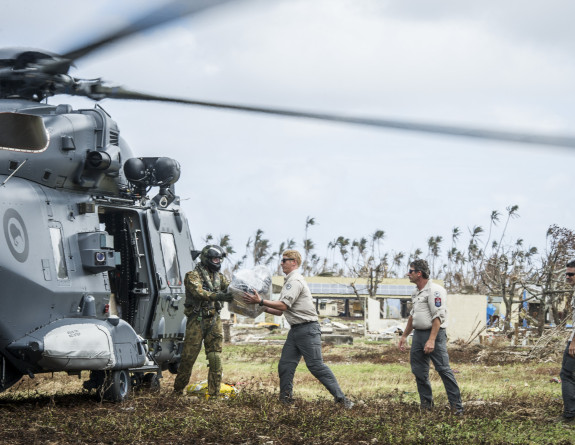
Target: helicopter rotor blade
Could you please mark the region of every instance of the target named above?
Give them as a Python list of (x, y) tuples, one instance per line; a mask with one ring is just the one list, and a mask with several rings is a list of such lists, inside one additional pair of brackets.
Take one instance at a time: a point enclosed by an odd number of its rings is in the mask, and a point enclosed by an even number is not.
[(273, 108), (191, 100), (186, 99), (152, 95), (128, 90), (121, 87), (110, 87), (99, 84), (91, 86), (91, 91), (84, 94), (98, 101), (105, 98), (165, 102), (257, 113), (343, 123), (416, 132), (420, 132), (444, 135), (527, 144), (542, 145), (571, 148), (575, 148), (575, 136), (520, 133), (471, 127), (442, 125), (408, 121), (361, 117)]
[(73, 61), (85, 56), (100, 48), (130, 36), (183, 17), (189, 15), (197, 13), (209, 8), (231, 1), (232, 0), (174, 0), (153, 10), (121, 29), (90, 43), (72, 50), (62, 56), (68, 60)]

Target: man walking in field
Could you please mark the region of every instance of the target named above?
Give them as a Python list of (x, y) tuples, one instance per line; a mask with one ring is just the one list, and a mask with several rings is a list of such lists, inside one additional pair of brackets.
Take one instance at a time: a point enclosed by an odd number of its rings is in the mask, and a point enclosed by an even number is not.
[[(562, 388), (562, 394), (564, 406), (563, 413), (557, 420), (568, 423), (573, 423), (575, 419), (575, 377), (574, 379), (575, 366), (575, 293), (571, 300), (571, 307), (573, 311), (573, 329), (565, 349), (563, 356), (562, 367), (560, 373)], [(566, 283), (575, 287), (575, 260), (570, 260), (566, 266)]]
[(287, 276), (278, 301), (264, 300), (257, 292), (243, 295), (244, 302), (250, 304), (258, 304), (264, 307), (264, 311), (274, 315), (285, 316), (291, 327), (284, 345), (278, 367), (280, 382), (280, 402), (290, 405), (293, 401), (293, 381), (295, 372), (302, 355), (309, 370), (328, 390), (334, 398), (335, 402), (347, 409), (352, 408), (354, 404), (343, 393), (336, 378), (331, 370), (323, 361), (321, 347), (321, 331), (311, 292), (304, 278), (297, 270), (302, 262), (301, 254), (295, 250), (287, 250), (283, 253), (281, 263), (282, 271)]
[(443, 382), (451, 408), (455, 414), (463, 414), (463, 409), (459, 387), (449, 364), (446, 330), (447, 320), (446, 300), (447, 294), (445, 288), (429, 280), (429, 267), (425, 260), (418, 259), (411, 263), (408, 273), (409, 280), (417, 286), (412, 295), (412, 310), (408, 320), (407, 325), (398, 345), (401, 351), (405, 351), (405, 347), (409, 333), (414, 332), (410, 354), (411, 369), (415, 376), (422, 409), (432, 409), (433, 405), (432, 389), (429, 380), (430, 358)]

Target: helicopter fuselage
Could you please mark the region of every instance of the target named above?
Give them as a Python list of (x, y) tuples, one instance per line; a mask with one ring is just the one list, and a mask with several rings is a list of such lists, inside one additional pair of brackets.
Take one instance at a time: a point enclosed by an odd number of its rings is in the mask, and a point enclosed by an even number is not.
[[(3, 229), (0, 240), (4, 253), (0, 262), (0, 300), (5, 308), (0, 313), (0, 356), (1, 361), (0, 390), (5, 390), (26, 374), (53, 371), (111, 370), (120, 369), (133, 371), (163, 369), (177, 362), (185, 331), (183, 274), (194, 267), (190, 252), (193, 247), (187, 221), (180, 211), (178, 196), (164, 193), (159, 199), (146, 199), (144, 181), (135, 185), (127, 180), (121, 167), (133, 154), (120, 136), (116, 123), (101, 109), (75, 111), (68, 105), (50, 106), (22, 100), (2, 100), (0, 104), (0, 217)], [(17, 116), (25, 121), (22, 128), (8, 120)], [(161, 183), (165, 192), (179, 176), (178, 169), (171, 184)], [(142, 158), (148, 167), (153, 165), (157, 158)], [(156, 174), (149, 167), (142, 177)]]

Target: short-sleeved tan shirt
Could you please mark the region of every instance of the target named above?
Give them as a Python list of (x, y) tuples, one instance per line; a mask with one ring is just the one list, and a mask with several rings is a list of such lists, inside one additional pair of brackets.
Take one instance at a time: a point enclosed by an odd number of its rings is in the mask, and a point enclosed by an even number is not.
[(318, 319), (311, 292), (307, 283), (302, 275), (295, 269), (285, 277), (284, 285), (280, 294), (279, 301), (283, 302), (288, 308), (284, 313), (287, 321), (291, 325), (313, 321), (317, 321)]
[(413, 327), (414, 329), (423, 330), (431, 329), (433, 320), (438, 317), (441, 323), (440, 327), (444, 329), (447, 325), (447, 310), (446, 306), (447, 294), (445, 288), (429, 280), (421, 291), (416, 288), (412, 296), (412, 303), (413, 307), (411, 312)]

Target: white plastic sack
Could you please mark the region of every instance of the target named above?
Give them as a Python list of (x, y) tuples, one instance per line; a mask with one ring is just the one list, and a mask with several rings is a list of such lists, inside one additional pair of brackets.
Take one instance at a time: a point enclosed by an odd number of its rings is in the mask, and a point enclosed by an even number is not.
[(257, 266), (253, 269), (241, 269), (234, 273), (230, 284), (228, 290), (233, 296), (234, 300), (229, 304), (228, 308), (230, 312), (249, 317), (254, 318), (263, 313), (263, 308), (257, 304), (246, 304), (243, 300), (243, 296), (246, 292), (252, 294), (257, 291), (260, 296), (268, 301), (271, 297), (272, 285), (272, 280), (270, 271), (264, 266)]

